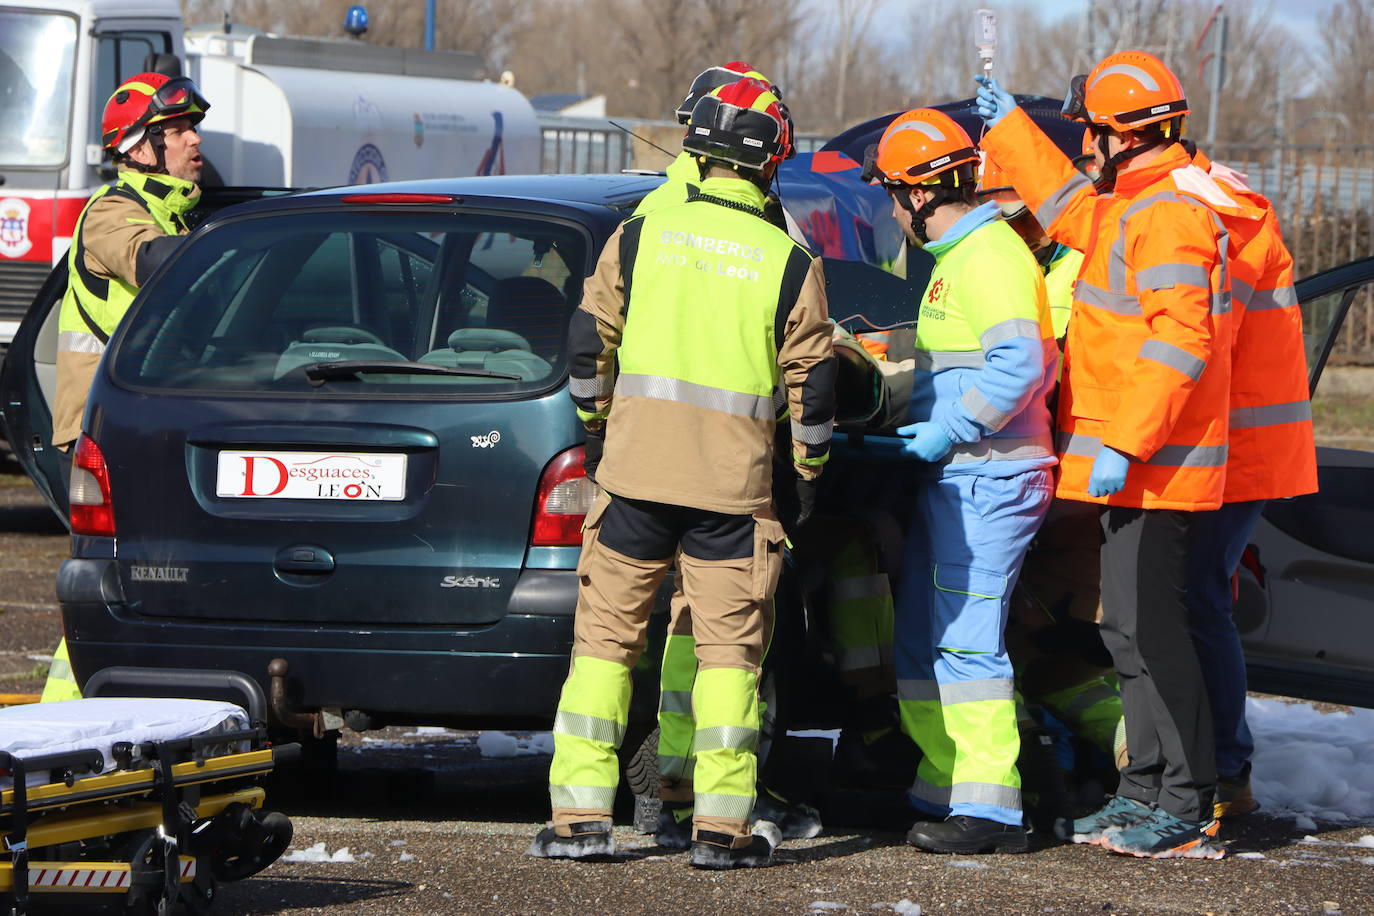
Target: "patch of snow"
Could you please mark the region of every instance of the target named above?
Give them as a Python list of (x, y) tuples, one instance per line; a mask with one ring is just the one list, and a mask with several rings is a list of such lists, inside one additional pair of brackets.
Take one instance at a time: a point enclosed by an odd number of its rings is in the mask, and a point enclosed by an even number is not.
[(348, 847), (342, 847), (332, 854), (328, 853), (325, 842), (319, 842), (303, 850), (299, 850), (282, 857), (282, 861), (301, 862), (327, 862), (350, 863), (356, 861), (355, 857), (351, 854)]
[(324, 842), (319, 842), (305, 849), (296, 850), (281, 857), (281, 861), (319, 863), (324, 862), (351, 863), (357, 860), (350, 852), (348, 847), (342, 847), (331, 855), (328, 851)]
[(393, 847), (401, 847), (407, 845), (407, 841), (402, 839), (392, 840), (390, 844)]
[(1235, 854), (1235, 857), (1239, 858), (1254, 859), (1265, 859), (1266, 857), (1263, 853), (1257, 852), (1243, 852)]
[(814, 738), (829, 738), (832, 742), (832, 753), (837, 745), (840, 735), (840, 730), (836, 729), (832, 730), (820, 729), (795, 730), (790, 730), (786, 733), (791, 737)]
[(357, 858), (361, 860), (369, 859), (374, 857), (374, 853), (364, 851), (358, 854), (357, 853)]
[(950, 867), (980, 870), (985, 869), (989, 869), (991, 866), (979, 861), (973, 859), (959, 858), (952, 858), (947, 862)]
[(429, 737), (446, 736), (454, 733), (449, 729), (444, 727), (424, 726), (417, 726), (413, 731), (405, 733), (402, 737)]
[(819, 901), (814, 901), (809, 905), (808, 910), (813, 913), (833, 911), (849, 910), (852, 908), (847, 905), (839, 902)]
[(922, 916), (922, 907), (905, 898), (891, 907), (898, 916)]
[(1247, 719), (1256, 742), (1253, 761), (1252, 789), (1257, 800), (1270, 812), (1296, 815), (1296, 828), (1311, 831), (1319, 820), (1374, 823), (1374, 768), (1365, 763), (1374, 755), (1374, 709), (1355, 708), (1350, 712), (1322, 713), (1309, 704), (1250, 698), (1247, 702)]
[(398, 857), (397, 861), (403, 863), (413, 861), (416, 857), (412, 854), (403, 851)]
[(1362, 864), (1374, 866), (1374, 857), (1364, 857), (1358, 860)]
[(551, 756), (554, 752), (555, 747), (554, 740), (552, 733), (546, 732), (541, 732), (532, 736), (526, 749), (529, 754), (547, 755)]
[(1370, 848), (1374, 848), (1374, 835), (1365, 835), (1360, 837), (1356, 844), (1361, 847)]
[(519, 745), (518, 740), (504, 732), (496, 731), (483, 731), (477, 739), (477, 746), (482, 758), (508, 758), (516, 756), (519, 752)]

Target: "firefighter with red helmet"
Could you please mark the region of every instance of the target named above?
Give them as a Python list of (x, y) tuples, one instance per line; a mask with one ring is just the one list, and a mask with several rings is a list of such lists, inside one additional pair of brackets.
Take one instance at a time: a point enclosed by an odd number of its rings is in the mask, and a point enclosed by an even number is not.
[(758, 673), (772, 625), (772, 595), (781, 569), (784, 532), (772, 509), (775, 391), (781, 382), (790, 408), (790, 463), (796, 481), (815, 480), (828, 458), (834, 411), (834, 362), (821, 261), (763, 219), (764, 189), (790, 146), (787, 124), (767, 84), (745, 78), (707, 94), (694, 107), (682, 146), (696, 158), (702, 179), (696, 193), (681, 203), (628, 219), (609, 239), (569, 326), (570, 392), (584, 426), (606, 429), (605, 454), (596, 479), (605, 491), (586, 518), (571, 666), (554, 722), (555, 752), (550, 769), (552, 824), (536, 836), (529, 853), (542, 857), (587, 858), (614, 853), (610, 819), (619, 776), (617, 752), (627, 725), (632, 670), (641, 652), (654, 597), (675, 557), (691, 611), (698, 671), (690, 691), (695, 717), (692, 865), (713, 869), (768, 865), (779, 836), (775, 825), (752, 824), (760, 723)]
[(140, 286), (180, 242), (177, 238), (188, 231), (184, 216), (200, 198), (199, 182), (204, 165), (196, 128), (209, 106), (191, 80), (144, 72), (122, 82), (105, 105), (102, 120), (102, 147), (118, 169), (116, 183), (96, 191), (77, 221), (68, 255), (69, 286), (61, 305), (57, 365), (57, 389), (53, 412), (53, 445), (66, 452), (79, 436), (87, 393), (101, 354)]
[[(57, 448), (64, 481), (70, 478), (71, 448), (79, 436), (89, 387), (106, 344), (143, 282), (164, 261), (188, 229), (184, 217), (200, 197), (199, 181), (204, 164), (196, 128), (209, 106), (192, 81), (156, 73), (140, 73), (122, 82), (108, 101), (102, 115), (102, 147), (118, 169), (117, 183), (97, 190), (78, 217), (68, 255), (69, 281), (59, 314), (57, 388), (52, 411), (52, 444)], [(43, 695), (46, 701), (80, 697), (63, 639), (55, 653), (55, 662)]]

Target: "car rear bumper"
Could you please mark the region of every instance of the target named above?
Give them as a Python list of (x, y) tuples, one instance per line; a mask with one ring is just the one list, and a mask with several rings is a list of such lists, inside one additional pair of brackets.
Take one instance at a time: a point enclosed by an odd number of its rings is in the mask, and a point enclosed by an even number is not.
[[(571, 570), (526, 570), (514, 592), (506, 616), (490, 626), (441, 628), (433, 626), (323, 626), (145, 616), (124, 600), (114, 559), (71, 559), (59, 569), (57, 590), (75, 673), (82, 683), (100, 668), (123, 666), (238, 670), (256, 679), (269, 694), (268, 664), (277, 657), (288, 660), (286, 691), (290, 706), (300, 709), (363, 710), (382, 722), (504, 728), (546, 726), (555, 711), (571, 648), (578, 579)], [(673, 582), (670, 576), (660, 589), (650, 631), (664, 631)]]

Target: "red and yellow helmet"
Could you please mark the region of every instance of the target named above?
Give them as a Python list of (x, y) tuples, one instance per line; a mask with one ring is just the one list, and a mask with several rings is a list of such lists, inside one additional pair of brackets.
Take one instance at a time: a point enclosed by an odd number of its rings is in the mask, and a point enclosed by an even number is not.
[(750, 64), (744, 61), (732, 61), (721, 65), (712, 67), (700, 73), (693, 81), (686, 96), (676, 109), (675, 114), (680, 124), (687, 124), (696, 103), (703, 97), (718, 88), (729, 85), (747, 77), (763, 82), (780, 102), (783, 92)]
[(107, 102), (102, 115), (102, 146), (117, 153), (126, 153), (144, 138), (148, 128), (161, 122), (183, 117), (190, 119), (193, 124), (199, 123), (210, 106), (201, 95), (193, 81), (184, 77), (170, 78), (164, 74), (145, 72), (131, 77), (122, 82)]
[(943, 112), (928, 108), (909, 111), (893, 119), (878, 143), (871, 173), (882, 183), (889, 186), (912, 186), (927, 184), (961, 187), (974, 183), (974, 167), (979, 157), (967, 132)]
[(708, 159), (725, 162), (747, 169), (761, 171), (792, 156), (791, 125), (782, 108), (780, 101), (767, 84), (757, 79), (744, 78), (712, 90), (698, 101), (692, 111), (683, 145), (685, 150)]
[(1144, 51), (1123, 51), (1106, 56), (1087, 76), (1082, 83), (1082, 110), (1078, 116), (1090, 124), (1105, 126), (1122, 132), (1140, 129), (1149, 125), (1182, 117), (1190, 112), (1180, 81), (1160, 59)]

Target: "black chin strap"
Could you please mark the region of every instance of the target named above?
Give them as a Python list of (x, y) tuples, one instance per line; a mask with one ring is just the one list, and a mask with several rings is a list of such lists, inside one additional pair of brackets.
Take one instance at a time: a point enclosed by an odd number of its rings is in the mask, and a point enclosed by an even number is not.
[(165, 163), (166, 153), (165, 139), (159, 126), (154, 126), (146, 129), (146, 137), (155, 155), (155, 164), (149, 165), (135, 161), (126, 153), (119, 157), (120, 164), (145, 174), (162, 175), (169, 174)]
[(1165, 142), (1162, 138), (1148, 142), (1144, 142), (1137, 146), (1122, 150), (1113, 156), (1108, 157), (1104, 139), (1107, 135), (1103, 133), (1097, 139), (1098, 146), (1103, 155), (1105, 160), (1100, 172), (1100, 177), (1094, 186), (1100, 191), (1111, 191), (1114, 187), (1120, 166), (1134, 158), (1159, 147)]

